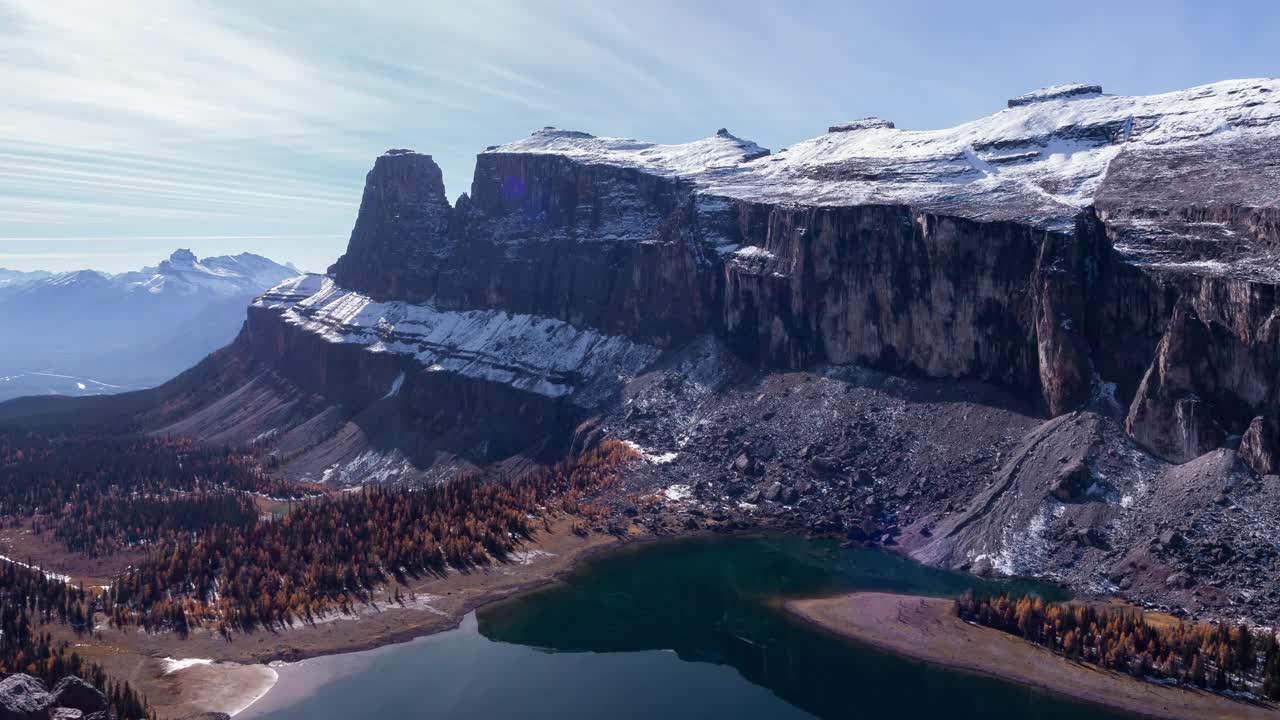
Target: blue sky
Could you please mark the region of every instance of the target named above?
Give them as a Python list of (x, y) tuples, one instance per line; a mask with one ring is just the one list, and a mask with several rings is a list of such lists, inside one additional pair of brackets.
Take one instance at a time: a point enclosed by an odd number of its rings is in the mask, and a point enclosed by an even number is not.
[(836, 121), (877, 114), (911, 130), (948, 126), (999, 110), (1011, 95), (1065, 81), (1101, 83), (1107, 92), (1145, 95), (1224, 79), (1280, 75), (1280, 2), (912, 2), (608, 2), (601, 0), (410, 2), (76, 2), (60, 0), (0, 0), (0, 267), (123, 271), (155, 262), (180, 246), (204, 255), (250, 250), (320, 271), (342, 252), (356, 212), (365, 173), (376, 155), (392, 146), (432, 153), (443, 167), (450, 198), (468, 190), (475, 153), (547, 125), (670, 143), (705, 137), (721, 127), (775, 149), (817, 134)]

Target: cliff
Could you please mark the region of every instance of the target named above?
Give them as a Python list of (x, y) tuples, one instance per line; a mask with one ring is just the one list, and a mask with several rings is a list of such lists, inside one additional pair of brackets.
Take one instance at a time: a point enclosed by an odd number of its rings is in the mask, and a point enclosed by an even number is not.
[[(624, 387), (653, 369), (691, 362), (710, 378), (741, 364), (758, 372), (860, 366), (901, 376), (990, 383), (1011, 392), (1043, 418), (1089, 407), (1111, 406), (1130, 436), (1164, 459), (1181, 463), (1226, 445), (1259, 473), (1280, 466), (1276, 252), (1280, 252), (1276, 137), (1280, 134), (1280, 81), (1228, 81), (1150, 98), (1111, 96), (1092, 86), (1067, 86), (1026, 94), (992, 115), (945, 131), (910, 131), (876, 118), (832, 125), (829, 132), (774, 154), (725, 130), (688, 144), (666, 145), (547, 128), (479, 154), (470, 192), (449, 203), (440, 170), (428, 154), (392, 149), (374, 162), (346, 253), (324, 275), (291, 279), (255, 301), (238, 342), (202, 371), (221, 392), (185, 393), (148, 417), (150, 428), (268, 446), (299, 477), (398, 477), (435, 466), (488, 465), (509, 458), (554, 459), (568, 447), (577, 425), (625, 402)], [(689, 359), (714, 356), (722, 371)]]
[[(1050, 416), (1068, 412), (1111, 384), (1127, 408), (1127, 431), (1156, 453), (1181, 462), (1218, 447), (1255, 425), (1264, 436), (1277, 403), (1276, 264), (1279, 241), (1275, 139), (1280, 130), (1280, 82), (1231, 81), (1161, 96), (1118, 98), (1089, 85), (1029, 94), (989, 117), (945, 131), (903, 131), (884, 121), (847, 123), (775, 155), (725, 131), (684, 145), (662, 145), (549, 129), (479, 154), (470, 194), (449, 205), (438, 168), (429, 156), (396, 149), (379, 158), (371, 172), (348, 251), (329, 271), (337, 287), (371, 301), (398, 303), (432, 313), (495, 311), (536, 318), (647, 348), (647, 360), (706, 334), (719, 338), (738, 356), (763, 367), (793, 369), (825, 364), (865, 364), (896, 373), (990, 381), (1025, 392)], [(632, 376), (640, 365), (613, 368)]]

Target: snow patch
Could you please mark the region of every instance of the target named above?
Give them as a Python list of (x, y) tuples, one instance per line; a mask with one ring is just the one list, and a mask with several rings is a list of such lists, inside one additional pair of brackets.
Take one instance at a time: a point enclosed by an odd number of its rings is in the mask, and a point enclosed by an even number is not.
[(336, 484), (340, 486), (359, 486), (366, 483), (386, 483), (409, 477), (415, 472), (415, 468), (406, 455), (398, 449), (383, 451), (368, 449), (352, 459), (332, 464), (323, 471), (320, 482), (326, 484)]
[(607, 335), (551, 318), (493, 310), (442, 311), (428, 304), (378, 302), (359, 293), (343, 289), (326, 276), (308, 275), (283, 282), (258, 298), (253, 306), (278, 311), (284, 321), (331, 343), (361, 345), (371, 352), (390, 353), (414, 358), (422, 367), (508, 385), (522, 390), (554, 398), (566, 397), (576, 404), (588, 408), (610, 394), (625, 379), (636, 375), (661, 355), (658, 348), (615, 335)]
[(514, 551), (508, 554), (508, 560), (521, 565), (530, 565), (539, 558), (544, 557), (554, 557), (555, 554), (539, 549), (525, 550)]
[(393, 381), (388, 391), (384, 397), (386, 399), (392, 398), (398, 396), (407, 374), (403, 370)]
[(775, 255), (761, 246), (747, 246), (733, 251), (735, 257), (743, 259), (754, 259), (769, 260), (774, 259)]
[(71, 581), (71, 576), (44, 570), (37, 566), (16, 560), (0, 554), (0, 561), (10, 563), (31, 570), (39, 572), (47, 578), (52, 580), (69, 584)]
[(680, 502), (690, 499), (693, 495), (692, 490), (687, 484), (676, 484), (668, 487), (664, 490), (663, 494), (669, 501)]
[(659, 453), (648, 450), (633, 441), (627, 440), (624, 444), (639, 453), (646, 462), (660, 465), (669, 464), (677, 459), (679, 453), (673, 452), (663, 452)]
[(170, 657), (166, 657), (160, 660), (164, 669), (162, 674), (167, 675), (192, 667), (213, 665), (214, 660), (203, 658), (195, 658), (177, 659)]

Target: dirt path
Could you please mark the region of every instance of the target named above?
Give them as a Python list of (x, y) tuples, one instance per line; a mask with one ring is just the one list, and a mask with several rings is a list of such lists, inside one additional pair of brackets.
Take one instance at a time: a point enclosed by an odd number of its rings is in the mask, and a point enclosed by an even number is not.
[(955, 668), (991, 675), (1087, 702), (1145, 716), (1173, 720), (1198, 720), (1256, 718), (1260, 720), (1280, 720), (1280, 713), (1272, 707), (1235, 701), (1206, 692), (1163, 686), (1082, 664), (1073, 663), (1046, 650), (1008, 634), (964, 622), (954, 615), (952, 600), (916, 596), (865, 592), (830, 598), (787, 601), (786, 608), (798, 616), (825, 629), (895, 653)]

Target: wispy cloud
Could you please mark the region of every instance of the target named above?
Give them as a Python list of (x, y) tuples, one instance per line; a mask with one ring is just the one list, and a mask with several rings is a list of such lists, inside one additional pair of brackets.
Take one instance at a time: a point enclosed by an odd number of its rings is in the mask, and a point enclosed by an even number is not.
[[(773, 148), (813, 134), (837, 120), (877, 113), (908, 127), (945, 125), (997, 109), (1004, 98), (1042, 84), (1068, 79), (1101, 82), (1116, 91), (1148, 92), (1233, 76), (1273, 73), (1275, 6), (1255, 1), (1236, 23), (1194, 4), (1154, 13), (1143, 3), (1077, 3), (1071, 13), (987, 0), (961, 5), (913, 0), (885, 3), (656, 0), (642, 4), (612, 0), (425, 2), (370, 0), (263, 3), (244, 0), (0, 0), (0, 226), (8, 262), (66, 267), (92, 264), (118, 270), (163, 242), (187, 242), (199, 253), (252, 249), (319, 270), (339, 255), (354, 217), (364, 174), (375, 156), (388, 147), (413, 147), (436, 155), (453, 195), (468, 188), (475, 152), (547, 124), (669, 142), (703, 137), (722, 125)], [(1082, 52), (1083, 37), (1100, 39)]]

